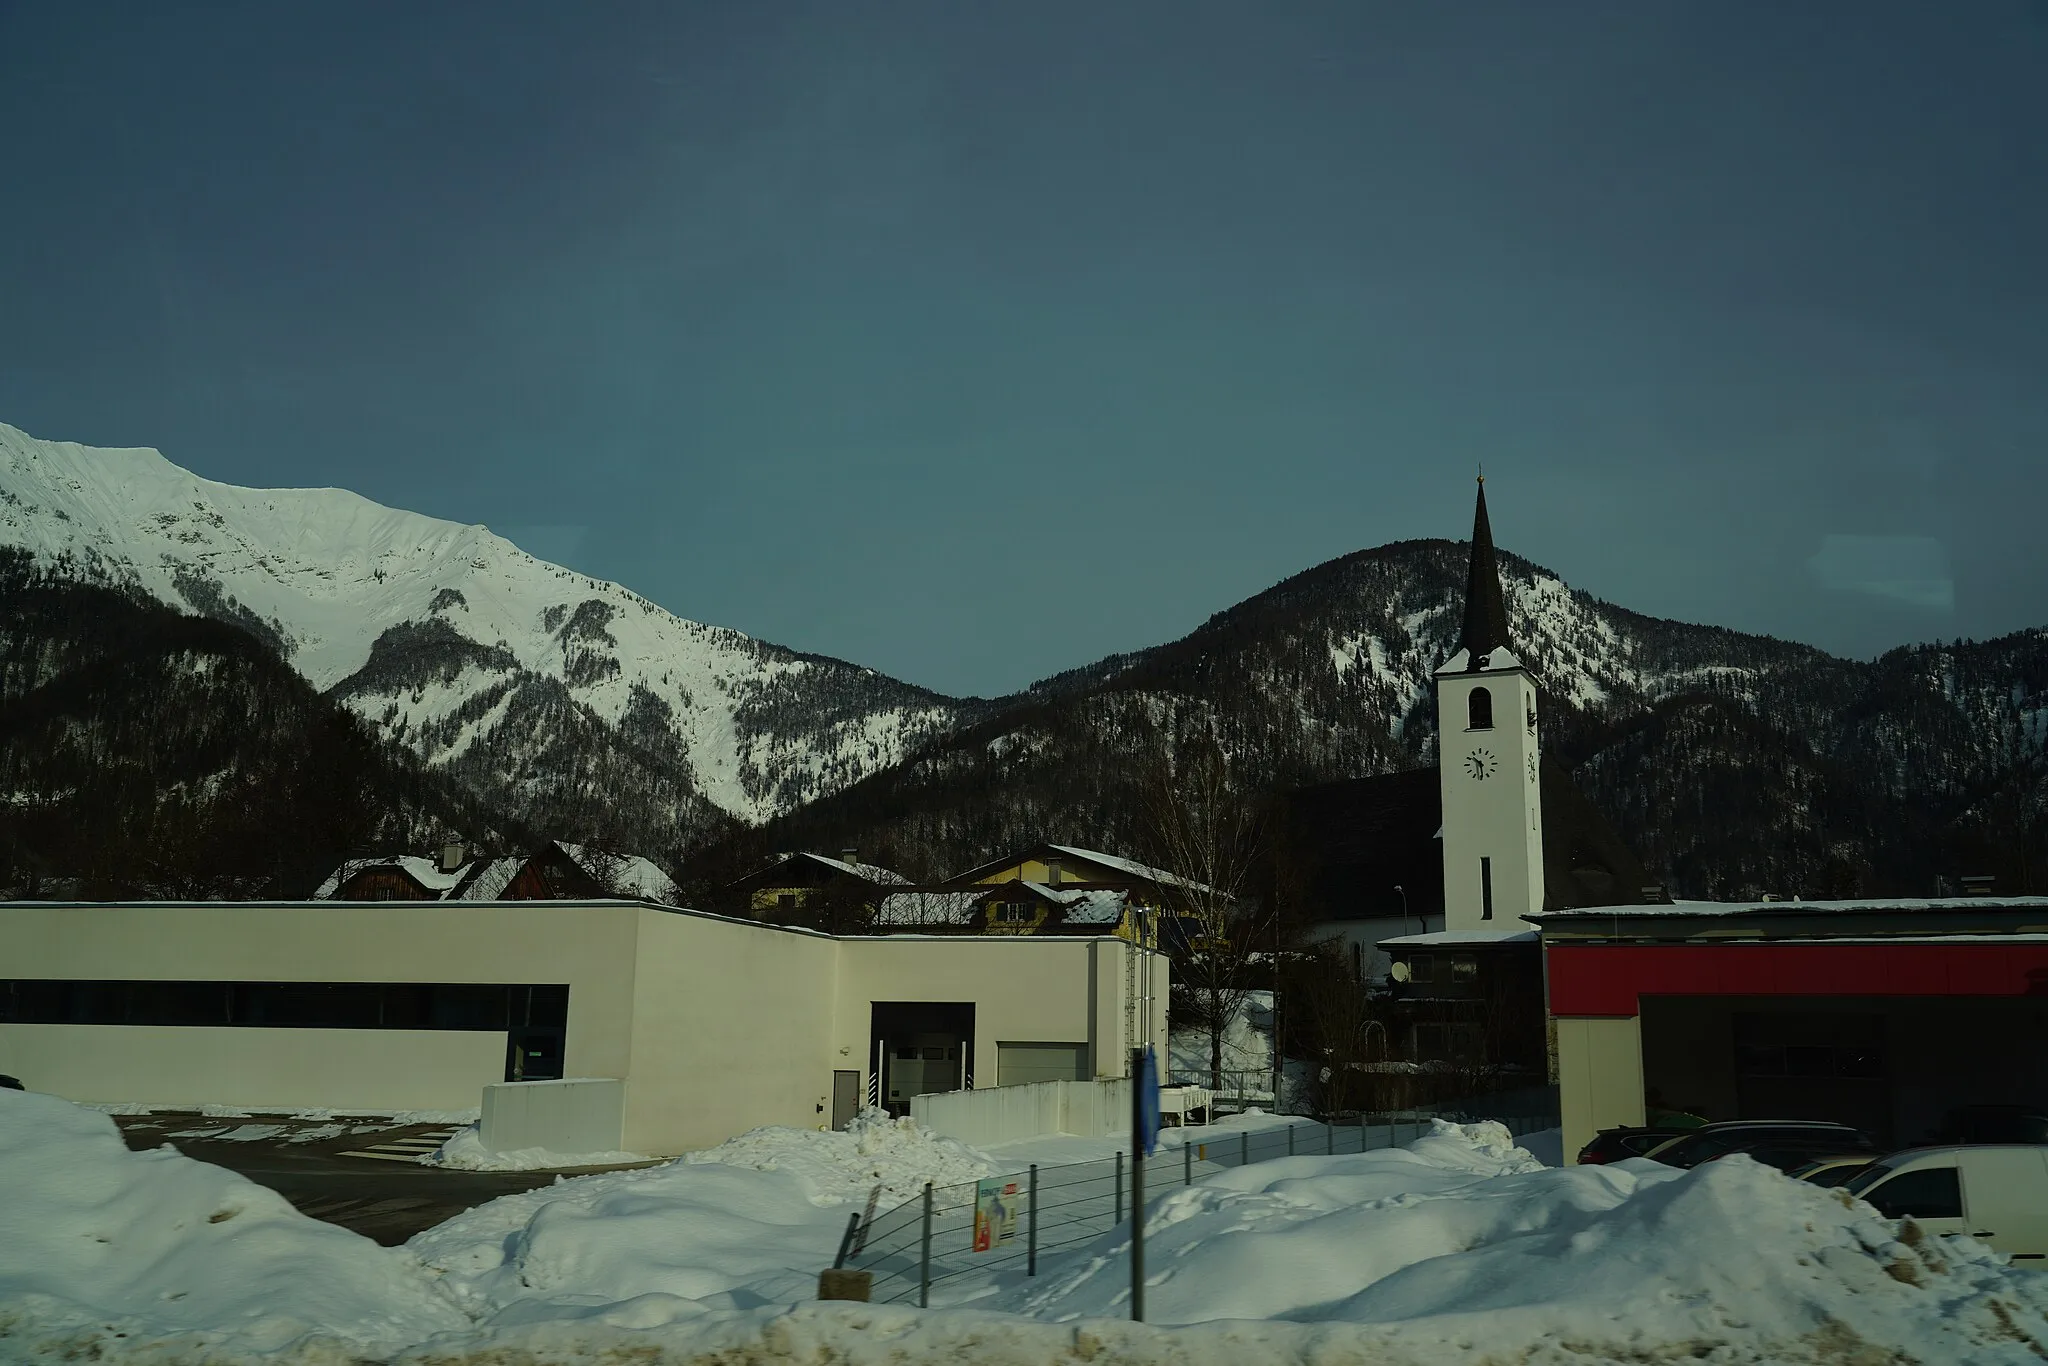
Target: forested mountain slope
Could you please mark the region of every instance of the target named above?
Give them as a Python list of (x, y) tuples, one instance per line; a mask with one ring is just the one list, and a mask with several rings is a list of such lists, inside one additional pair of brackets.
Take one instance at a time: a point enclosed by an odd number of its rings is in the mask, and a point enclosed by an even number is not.
[(0, 551), (0, 898), (302, 896), (348, 852), (423, 846), (448, 829), (472, 829), (482, 838), (522, 838), (318, 693), (259, 639), (237, 626), (175, 612), (134, 592), (55, 579), (39, 573), (19, 551)]

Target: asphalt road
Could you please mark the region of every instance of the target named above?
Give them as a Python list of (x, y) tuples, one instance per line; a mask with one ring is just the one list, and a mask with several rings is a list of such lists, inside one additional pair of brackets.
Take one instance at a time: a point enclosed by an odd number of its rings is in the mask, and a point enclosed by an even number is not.
[[(488, 1173), (447, 1170), (406, 1162), (343, 1156), (344, 1151), (446, 1129), (435, 1125), (384, 1127), (315, 1142), (293, 1143), (288, 1135), (311, 1126), (306, 1122), (257, 1116), (242, 1120), (207, 1119), (194, 1115), (119, 1116), (118, 1120), (131, 1149), (148, 1149), (169, 1142), (187, 1156), (230, 1169), (283, 1195), (303, 1213), (351, 1229), (387, 1246), (402, 1243), (412, 1235), (491, 1199), (553, 1183), (557, 1172)], [(279, 1125), (285, 1132), (258, 1141), (228, 1141), (191, 1135), (258, 1123)]]

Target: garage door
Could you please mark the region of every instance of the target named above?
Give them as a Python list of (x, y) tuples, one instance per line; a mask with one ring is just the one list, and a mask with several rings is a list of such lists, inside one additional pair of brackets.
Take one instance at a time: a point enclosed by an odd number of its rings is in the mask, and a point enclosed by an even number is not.
[(998, 1085), (1008, 1086), (1055, 1080), (1088, 1080), (1088, 1047), (1082, 1043), (999, 1042), (997, 1046), (998, 1060)]

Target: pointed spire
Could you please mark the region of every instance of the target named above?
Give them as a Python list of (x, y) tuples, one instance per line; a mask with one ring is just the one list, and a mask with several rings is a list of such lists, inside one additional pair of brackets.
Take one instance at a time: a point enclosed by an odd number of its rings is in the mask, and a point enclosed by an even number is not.
[(1482, 473), (1479, 483), (1462, 632), (1460, 642), (1467, 654), (1467, 669), (1478, 670), (1483, 656), (1509, 644), (1506, 614), (1484, 494), (1484, 478)]

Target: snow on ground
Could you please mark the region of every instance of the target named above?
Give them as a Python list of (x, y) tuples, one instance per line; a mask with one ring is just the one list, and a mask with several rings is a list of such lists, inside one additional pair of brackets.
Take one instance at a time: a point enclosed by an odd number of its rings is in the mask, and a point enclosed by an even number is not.
[(128, 1341), (173, 1339), (179, 1352), (197, 1361), (282, 1353), (342, 1361), (396, 1350), (433, 1334), (467, 1327), (466, 1320), (431, 1284), (413, 1255), (298, 1214), (280, 1195), (223, 1169), (183, 1157), (169, 1147), (131, 1153), (111, 1119), (46, 1095), (0, 1089), (0, 1359), (92, 1358)]
[(473, 1125), (460, 1130), (448, 1139), (433, 1153), (424, 1155), (420, 1160), (427, 1165), (465, 1170), (502, 1172), (563, 1170), (650, 1162), (654, 1160), (643, 1154), (615, 1150), (575, 1154), (562, 1153), (539, 1147), (496, 1152), (483, 1145), (477, 1127)]
[(1564, 1165), (1562, 1129), (1552, 1128), (1524, 1134), (1516, 1142), (1546, 1167), (1560, 1167)]
[(691, 1160), (567, 1180), (482, 1205), (392, 1251), (300, 1216), (240, 1178), (164, 1151), (128, 1154), (108, 1120), (47, 1097), (0, 1094), (0, 1355), (169, 1361), (392, 1360), (419, 1366), (523, 1366), (575, 1362), (1029, 1366), (1086, 1361), (1189, 1366), (1369, 1361), (1387, 1366), (1644, 1366), (1671, 1362), (2038, 1366), (2048, 1351), (2048, 1274), (2006, 1266), (1970, 1239), (1935, 1240), (1839, 1193), (1803, 1185), (1742, 1157), (1683, 1172), (1639, 1160), (1587, 1168), (1547, 1169), (1495, 1124), (1445, 1125), (1403, 1150), (1275, 1159), (1164, 1192), (1148, 1217), (1148, 1326), (1127, 1324), (1127, 1228), (1045, 1256), (1035, 1281), (1012, 1269), (942, 1282), (935, 1309), (807, 1303), (847, 1221), (878, 1180), (893, 1198), (924, 1183), (965, 1180), (1004, 1161), (895, 1122), (867, 1120), (852, 1134), (760, 1129)]

